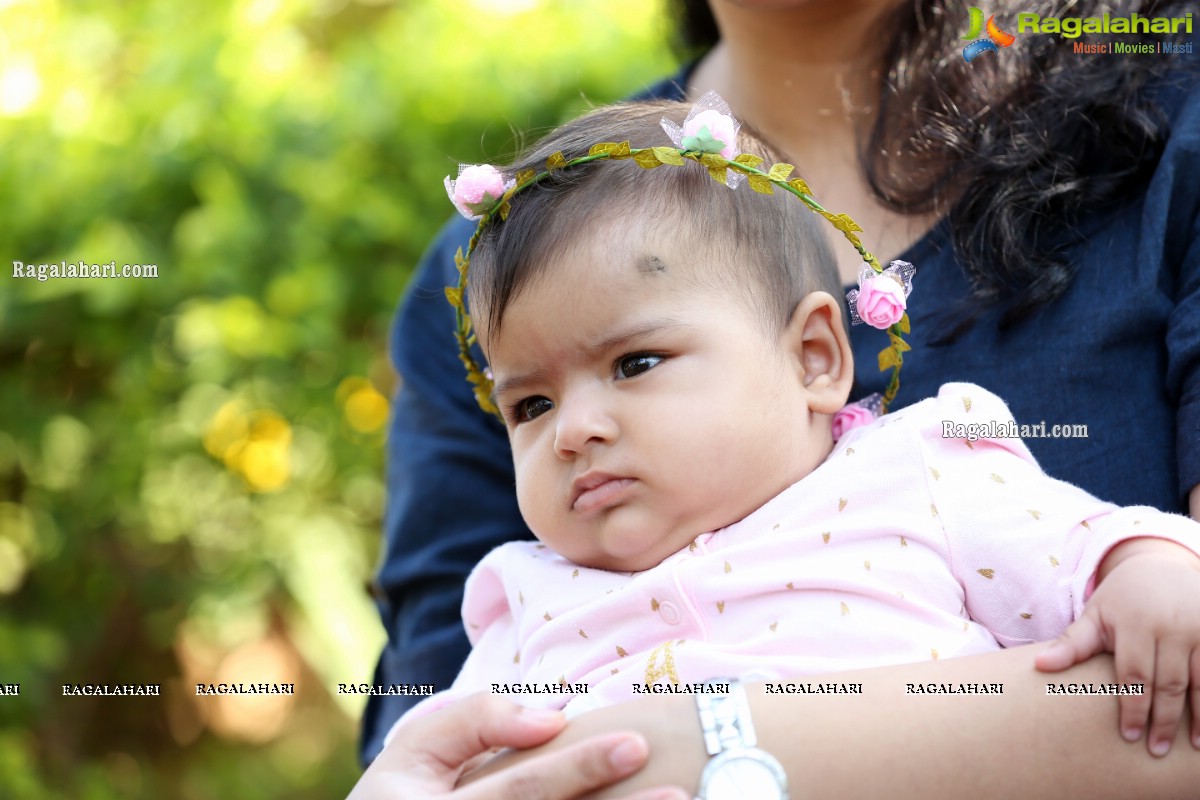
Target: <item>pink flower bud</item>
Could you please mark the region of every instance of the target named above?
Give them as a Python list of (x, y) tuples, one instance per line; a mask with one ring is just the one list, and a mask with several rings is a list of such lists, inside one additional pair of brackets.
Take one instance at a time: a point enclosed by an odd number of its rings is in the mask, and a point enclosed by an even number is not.
[(707, 109), (685, 121), (682, 129), (684, 137), (695, 137), (700, 134), (702, 129), (707, 127), (710, 138), (724, 145), (719, 151), (713, 150), (729, 160), (737, 155), (736, 143), (737, 127), (733, 118), (714, 109)]
[(478, 219), (493, 207), (506, 191), (507, 187), (503, 174), (490, 164), (462, 166), (456, 181), (446, 177), (445, 184), (448, 195), (455, 206), (463, 216), (469, 219)]
[(853, 403), (845, 406), (833, 416), (831, 428), (833, 438), (836, 442), (846, 433), (855, 428), (869, 424), (875, 420), (877, 416), (874, 411), (858, 403)]
[(864, 322), (878, 329), (885, 329), (898, 322), (905, 313), (906, 305), (906, 296), (904, 287), (900, 281), (891, 275), (884, 274), (868, 278), (861, 282), (856, 301), (857, 314)]

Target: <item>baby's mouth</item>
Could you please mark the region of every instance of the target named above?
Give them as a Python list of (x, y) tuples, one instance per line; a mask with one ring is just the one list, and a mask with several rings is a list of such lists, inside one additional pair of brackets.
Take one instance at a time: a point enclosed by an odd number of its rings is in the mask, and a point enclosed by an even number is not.
[(572, 497), (571, 510), (584, 513), (602, 508), (619, 501), (631, 486), (635, 483), (635, 479), (596, 472), (590, 472), (580, 477), (572, 484)]

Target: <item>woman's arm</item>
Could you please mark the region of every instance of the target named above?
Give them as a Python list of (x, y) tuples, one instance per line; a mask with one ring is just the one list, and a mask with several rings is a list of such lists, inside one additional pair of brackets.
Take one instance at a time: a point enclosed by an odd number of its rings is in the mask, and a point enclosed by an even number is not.
[[(1200, 753), (1179, 740), (1164, 759), (1149, 756), (1144, 743), (1128, 744), (1118, 734), (1116, 697), (1047, 694), (1047, 683), (1113, 683), (1115, 674), (1111, 657), (1101, 656), (1052, 676), (1034, 670), (1033, 659), (1044, 643), (980, 656), (878, 668), (802, 679), (816, 683), (862, 683), (863, 694), (770, 695), (760, 682), (747, 687), (760, 745), (784, 764), (794, 798), (887, 797), (891, 800), (953, 798), (965, 796), (1040, 798), (1194, 798), (1200, 781)], [(692, 696), (659, 695), (582, 715), (549, 744), (487, 764), (487, 772), (606, 731), (638, 731), (650, 742), (650, 761), (638, 774), (607, 791), (587, 797), (611, 798), (643, 786), (676, 784), (693, 793), (706, 759)], [(907, 683), (1003, 684), (1003, 695), (906, 694)]]

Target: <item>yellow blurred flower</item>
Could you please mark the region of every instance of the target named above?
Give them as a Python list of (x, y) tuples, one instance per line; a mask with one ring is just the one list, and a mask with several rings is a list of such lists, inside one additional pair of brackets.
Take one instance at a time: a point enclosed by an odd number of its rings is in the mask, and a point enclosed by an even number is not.
[(387, 398), (378, 391), (371, 382), (364, 378), (355, 376), (344, 379), (339, 386), (335, 395), (338, 401), (343, 407), (343, 412), (348, 424), (355, 430), (362, 433), (372, 433), (382, 429), (388, 419), (390, 408)]
[(255, 492), (270, 492), (282, 488), (291, 477), (290, 454), (293, 434), (290, 425), (276, 413), (266, 410), (246, 411), (241, 401), (233, 400), (222, 406), (214, 417), (204, 438), (204, 446), (211, 455), (222, 460), (230, 470), (240, 475)]
[(224, 459), (227, 451), (236, 443), (245, 440), (248, 431), (247, 416), (242, 402), (238, 400), (231, 400), (222, 405), (212, 419), (204, 436), (203, 443), (207, 452), (215, 458)]

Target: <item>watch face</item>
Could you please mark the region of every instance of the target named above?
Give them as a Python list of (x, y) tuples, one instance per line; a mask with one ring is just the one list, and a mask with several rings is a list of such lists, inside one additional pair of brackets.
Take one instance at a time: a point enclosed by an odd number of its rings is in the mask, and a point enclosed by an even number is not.
[(708, 800), (786, 800), (787, 795), (780, 783), (779, 777), (772, 766), (755, 757), (736, 757), (723, 762), (706, 775), (703, 797)]

